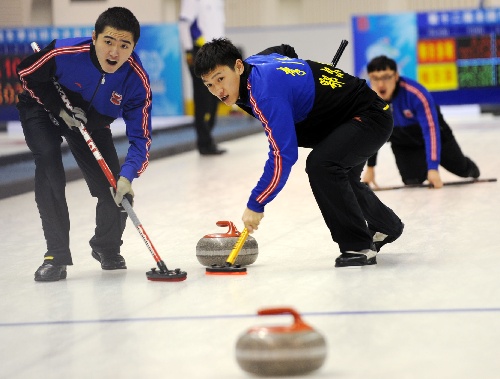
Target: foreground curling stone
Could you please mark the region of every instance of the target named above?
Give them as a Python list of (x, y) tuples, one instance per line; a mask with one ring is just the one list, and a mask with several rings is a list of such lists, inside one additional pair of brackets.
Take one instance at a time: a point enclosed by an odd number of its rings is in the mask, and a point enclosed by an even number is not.
[(327, 351), (324, 337), (304, 322), (296, 311), (290, 308), (275, 308), (258, 311), (258, 315), (268, 315), (291, 314), (294, 318), (294, 322), (291, 326), (252, 327), (238, 339), (236, 346), (236, 358), (239, 365), (244, 371), (261, 376), (289, 376), (306, 374), (321, 367), (326, 359)]
[[(222, 227), (229, 227), (227, 233), (218, 233), (206, 235), (198, 241), (196, 248), (196, 255), (199, 262), (203, 265), (208, 267), (215, 266), (223, 266), (241, 234), (237, 229), (233, 222), (227, 221), (218, 221), (215, 225)], [(252, 236), (248, 236), (244, 244), (235, 261), (235, 265), (244, 266), (250, 265), (256, 261), (258, 254), (258, 245), (256, 240)]]

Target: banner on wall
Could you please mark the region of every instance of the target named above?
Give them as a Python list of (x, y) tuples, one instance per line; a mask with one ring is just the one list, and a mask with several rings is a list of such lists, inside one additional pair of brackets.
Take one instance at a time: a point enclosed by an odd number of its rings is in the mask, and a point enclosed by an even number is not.
[(413, 13), (406, 13), (402, 14), (380, 15), (373, 15), (353, 17), (355, 75), (367, 79), (366, 67), (367, 63), (376, 56), (385, 55), (397, 61), (400, 74), (408, 77), (415, 78), (416, 74), (416, 58), (415, 54), (417, 43), (416, 15)]
[(438, 103), (443, 105), (460, 104), (487, 104), (500, 103), (500, 9), (479, 9), (475, 10), (462, 10), (396, 14), (356, 16), (352, 18), (352, 25), (355, 53), (354, 55), (356, 75), (366, 78), (366, 66), (369, 60), (378, 55), (386, 55), (396, 60), (400, 73), (420, 82), (431, 92)]
[(184, 114), (184, 103), (182, 89), (182, 59), (179, 32), (177, 24), (163, 24), (159, 25), (147, 25), (141, 28), (141, 36), (136, 49), (143, 65), (149, 75), (153, 94), (153, 116), (178, 116)]
[[(153, 95), (153, 116), (176, 116), (184, 114), (184, 108), (182, 91), (181, 52), (177, 24), (141, 25), (141, 35), (136, 50), (150, 78)], [(18, 120), (18, 113), (15, 107), (18, 93), (22, 92), (22, 87), (17, 77), (16, 68), (20, 61), (33, 52), (29, 44), (35, 40), (41, 47), (45, 46), (55, 39), (91, 36), (94, 26), (84, 26), (82, 27), (44, 27), (0, 29), (0, 121)]]

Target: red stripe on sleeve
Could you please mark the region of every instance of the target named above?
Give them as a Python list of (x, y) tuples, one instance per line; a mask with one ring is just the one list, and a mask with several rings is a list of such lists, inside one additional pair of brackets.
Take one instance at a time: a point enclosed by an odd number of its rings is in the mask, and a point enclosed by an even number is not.
[(268, 121), (263, 114), (259, 108), (251, 91), (251, 87), (248, 82), (248, 87), (250, 94), (250, 102), (255, 113), (263, 125), (267, 135), (274, 154), (274, 170), (273, 175), (269, 184), (267, 187), (256, 199), (259, 203), (265, 202), (265, 200), (269, 197), (279, 184), (281, 178), (282, 172), (282, 159), (279, 147), (276, 142), (273, 136), (271, 128), (269, 126)]
[(408, 83), (401, 81), (401, 86), (408, 90), (408, 91), (412, 93), (420, 100), (424, 107), (425, 112), (425, 116), (427, 120), (429, 127), (430, 140), (431, 150), (431, 160), (438, 160), (437, 148), (437, 144), (436, 135), (437, 131), (432, 114), (432, 111), (428, 101), (425, 95), (417, 88), (408, 84)]
[(148, 110), (151, 105), (151, 88), (145, 72), (143, 68), (130, 56), (129, 62), (134, 70), (141, 80), (147, 95), (145, 103), (142, 109), (142, 117), (141, 124), (143, 135), (147, 140), (145, 148), (146, 148), (146, 158), (137, 173), (139, 177), (146, 169), (149, 163), (149, 151), (152, 140), (151, 139), (150, 132), (148, 127), (148, 123), (149, 115)]

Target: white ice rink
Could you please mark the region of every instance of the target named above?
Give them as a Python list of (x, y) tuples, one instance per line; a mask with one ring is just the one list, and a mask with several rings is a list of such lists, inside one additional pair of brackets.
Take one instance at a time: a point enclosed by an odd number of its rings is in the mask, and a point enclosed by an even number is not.
[[(259, 257), (246, 276), (207, 276), (196, 258), (195, 245), (207, 233), (225, 232), (214, 224), (220, 220), (233, 221), (241, 231), (241, 218), (250, 191), (258, 180), (267, 155), (267, 141), (263, 133), (222, 144), (229, 152), (222, 157), (200, 157), (195, 151), (151, 162), (143, 176), (134, 182), (135, 211), (167, 266), (188, 271), (186, 282), (149, 282), (144, 274), (156, 264), (130, 221), (125, 232), (122, 251), (129, 269), (104, 272), (90, 254), (88, 242), (94, 231), (94, 201), (82, 180), (69, 183), (66, 189), (72, 222), (71, 243), (74, 265), (68, 268), (67, 280), (43, 284), (32, 280), (35, 271), (42, 262), (45, 246), (33, 192), (0, 200), (0, 378), (48, 378), (52, 379), (109, 378), (147, 378), (234, 379), (252, 377), (240, 369), (235, 358), (235, 345), (239, 335), (255, 324), (291, 324), (291, 317), (256, 317), (258, 308), (290, 305), (302, 314), (304, 320), (323, 334), (328, 344), (328, 356), (322, 368), (307, 377), (344, 379), (359, 378), (390, 379), (395, 378), (484, 379), (500, 377), (500, 184), (490, 183), (445, 187), (439, 190), (411, 189), (378, 192), (379, 197), (399, 215), (407, 226), (401, 239), (383, 248), (376, 266), (357, 268), (334, 268), (334, 261), (339, 253), (330, 236), (312, 196), (304, 169), (308, 149), (300, 149), (300, 157), (283, 192), (268, 206), (259, 230), (253, 235), (259, 243)], [(460, 116), (448, 120), (465, 154), (479, 165), (483, 179), (499, 176), (500, 120), (486, 115)], [(377, 178), (380, 185), (401, 184), (388, 144), (379, 154)], [(445, 181), (460, 179), (442, 171)]]

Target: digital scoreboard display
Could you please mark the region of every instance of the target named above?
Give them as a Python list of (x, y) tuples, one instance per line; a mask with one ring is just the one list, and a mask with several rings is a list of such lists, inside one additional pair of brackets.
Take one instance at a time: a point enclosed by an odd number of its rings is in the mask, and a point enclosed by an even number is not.
[[(500, 9), (472, 9), (470, 10), (440, 11), (424, 13), (359, 16), (353, 17), (353, 31), (356, 49), (355, 54), (356, 73), (363, 75), (367, 62), (376, 55), (384, 54), (396, 60), (403, 70), (402, 74), (418, 81), (431, 91), (437, 102), (443, 105), (462, 104), (500, 104)], [(402, 17), (404, 23), (397, 19)], [(402, 34), (409, 36), (403, 39)]]
[(17, 77), (16, 69), (18, 64), (24, 56), (22, 55), (8, 55), (0, 57), (0, 106), (7, 106), (12, 105), (16, 103), (16, 94), (22, 92), (22, 88)]
[(93, 28), (91, 27), (58, 28), (46, 27), (35, 27), (31, 28), (18, 28), (0, 29), (0, 120), (16, 120), (19, 118), (17, 110), (15, 106), (17, 102), (17, 95), (23, 91), (23, 89), (17, 75), (17, 66), (24, 58), (33, 53), (30, 43), (37, 42), (40, 47), (44, 47), (54, 39), (59, 38), (67, 38), (91, 35)]
[(417, 79), (431, 91), (463, 91), (465, 95), (473, 96), (481, 91), (485, 94), (493, 94), (493, 98), (482, 98), (488, 103), (500, 101), (499, 61), (500, 10), (494, 9), (480, 9), (478, 10), (467, 10), (429, 13), (417, 15), (418, 38), (417, 43)]

